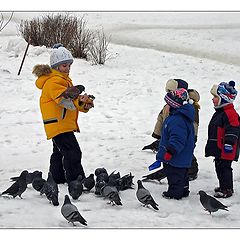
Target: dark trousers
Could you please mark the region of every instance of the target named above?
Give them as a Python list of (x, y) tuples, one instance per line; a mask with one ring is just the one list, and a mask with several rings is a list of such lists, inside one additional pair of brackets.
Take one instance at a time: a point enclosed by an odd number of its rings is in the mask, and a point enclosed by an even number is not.
[(165, 163), (163, 163), (164, 170), (167, 177), (168, 183), (168, 194), (169, 196), (174, 198), (179, 199), (189, 194), (189, 183), (188, 176), (187, 171), (188, 173), (188, 168), (181, 168), (175, 167)]
[(221, 190), (225, 190), (229, 189), (233, 190), (233, 174), (231, 166), (232, 165), (232, 161), (228, 160), (220, 159), (214, 159), (215, 163), (215, 169), (217, 176), (217, 177), (219, 181), (219, 186)]
[(68, 183), (76, 179), (80, 173), (84, 179), (85, 178), (85, 174), (81, 163), (82, 153), (78, 143), (75, 136), (73, 132), (66, 132), (53, 137), (52, 142), (53, 140), (53, 152), (50, 159), (50, 167), (49, 171), (51, 172), (56, 183), (63, 183), (67, 182)]

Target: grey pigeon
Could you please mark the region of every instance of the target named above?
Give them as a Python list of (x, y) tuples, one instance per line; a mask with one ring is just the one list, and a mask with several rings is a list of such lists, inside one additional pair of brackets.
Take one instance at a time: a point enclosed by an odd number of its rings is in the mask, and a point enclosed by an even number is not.
[(65, 199), (63, 204), (61, 208), (61, 212), (64, 218), (68, 220), (68, 222), (70, 222), (75, 226), (74, 222), (79, 222), (84, 225), (87, 225), (87, 221), (82, 217), (78, 210), (76, 206), (72, 204), (68, 195), (65, 195)]
[(144, 179), (141, 181), (145, 182), (143, 181), (155, 180), (159, 181), (159, 182), (166, 177), (166, 175), (164, 171), (164, 169), (161, 169), (157, 171), (147, 175), (143, 176)]
[(19, 177), (8, 189), (1, 193), (3, 194), (0, 195), (9, 194), (7, 195), (12, 195), (14, 199), (17, 195), (18, 196), (22, 199), (21, 194), (22, 196), (22, 194), (26, 189), (27, 188), (26, 177), (28, 175), (28, 171), (26, 170), (22, 172)]
[(75, 200), (77, 200), (80, 196), (82, 194), (83, 190), (82, 175), (79, 175), (77, 179), (73, 181), (71, 181), (68, 185), (68, 190), (71, 197)]
[(108, 174), (106, 169), (104, 168), (97, 168), (95, 171), (95, 176), (98, 176), (99, 174), (104, 173)]
[(95, 185), (94, 174), (90, 174), (88, 177), (83, 180), (83, 182), (84, 190), (82, 191), (90, 191)]
[(100, 179), (100, 180), (96, 182), (95, 187), (95, 193), (94, 191), (95, 195), (101, 195), (101, 188), (106, 184), (104, 180)]
[(200, 201), (205, 210), (209, 212), (211, 214), (213, 212), (215, 212), (219, 210), (220, 209), (228, 211), (228, 207), (224, 205), (219, 201), (213, 197), (209, 195), (205, 192), (201, 190), (199, 192), (200, 197)]
[(42, 178), (42, 173), (40, 170), (35, 176), (32, 182), (32, 186), (36, 191), (41, 192), (42, 188), (43, 188), (44, 184), (46, 181), (46, 180)]
[(136, 192), (137, 199), (142, 203), (145, 205), (143, 206), (151, 205), (155, 210), (159, 210), (157, 206), (158, 206), (158, 205), (154, 200), (149, 191), (145, 188), (144, 187), (142, 184), (141, 180), (139, 180), (137, 181), (138, 185), (138, 188)]
[(59, 205), (58, 198), (58, 186), (54, 180), (50, 171), (48, 174), (48, 177), (46, 182), (45, 182), (41, 191), (40, 192), (41, 194), (45, 194), (47, 198), (54, 206), (58, 206)]
[(122, 205), (121, 200), (119, 196), (117, 188), (115, 186), (111, 186), (107, 184), (106, 185), (102, 187), (100, 192), (101, 194), (104, 198), (108, 198), (113, 205), (115, 204), (118, 205)]

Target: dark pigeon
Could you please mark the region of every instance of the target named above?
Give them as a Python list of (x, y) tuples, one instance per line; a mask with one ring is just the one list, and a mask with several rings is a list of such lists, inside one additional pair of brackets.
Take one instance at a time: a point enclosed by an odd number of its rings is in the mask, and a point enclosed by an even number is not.
[(205, 192), (201, 190), (199, 192), (200, 197), (200, 201), (205, 210), (209, 212), (211, 214), (213, 212), (215, 212), (219, 210), (220, 209), (227, 211), (228, 211), (228, 207), (224, 205), (219, 201), (213, 197), (209, 195)]
[(73, 226), (77, 226), (73, 223), (75, 222), (79, 222), (84, 225), (87, 225), (87, 221), (82, 217), (78, 210), (76, 206), (72, 204), (68, 195), (65, 195), (65, 199), (63, 204), (61, 208), (61, 212), (64, 218), (73, 224)]
[(79, 198), (83, 191), (83, 186), (82, 175), (79, 175), (77, 179), (73, 181), (71, 181), (68, 185), (68, 190), (71, 197), (75, 200), (77, 200)]
[(144, 204), (144, 206), (151, 205), (155, 210), (159, 210), (157, 206), (159, 205), (154, 201), (154, 200), (149, 191), (145, 188), (144, 187), (142, 184), (141, 180), (139, 180), (137, 181), (138, 185), (138, 188), (136, 194), (137, 198), (140, 202)]
[(85, 91), (85, 87), (82, 85), (75, 85), (77, 86), (72, 86), (67, 88), (58, 98), (62, 97), (66, 99), (74, 100), (75, 99), (84, 91)]
[(108, 198), (109, 199), (111, 204), (113, 205), (117, 204), (115, 205), (122, 205), (121, 200), (119, 196), (117, 188), (115, 186), (111, 186), (107, 184), (108, 185), (106, 185), (101, 188), (101, 194), (104, 198)]
[(106, 169), (104, 168), (97, 168), (95, 171), (95, 176), (97, 176), (101, 174), (101, 173), (105, 173), (108, 174)]
[(32, 181), (32, 186), (36, 191), (41, 192), (42, 188), (43, 188), (44, 184), (46, 181), (46, 180), (42, 178), (42, 173), (40, 170), (35, 176), (33, 180)]
[(45, 194), (47, 198), (54, 206), (58, 206), (59, 205), (58, 198), (58, 186), (54, 180), (50, 171), (48, 174), (48, 177), (46, 182), (45, 182), (41, 191), (40, 192), (41, 194)]
[(84, 188), (83, 191), (90, 191), (95, 185), (95, 183), (94, 174), (90, 174), (88, 177), (83, 180), (83, 184)]
[(117, 188), (120, 192), (121, 191), (128, 189), (133, 189), (132, 185), (134, 185), (132, 179), (133, 181), (134, 175), (133, 177), (130, 171), (130, 174), (125, 175), (122, 177), (116, 180), (117, 184)]
[(108, 182), (109, 181), (109, 177), (107, 173), (104, 172), (100, 173), (100, 174), (96, 176), (96, 182), (101, 181), (99, 180), (104, 180), (102, 181)]
[(150, 144), (143, 147), (142, 150), (151, 150), (155, 153), (158, 152), (159, 142), (159, 140), (157, 140), (155, 141)]
[[(26, 182), (27, 184), (31, 184), (34, 178), (39, 172), (38, 170), (35, 171), (31, 173), (32, 172), (28, 172), (27, 176), (26, 177)], [(11, 177), (10, 179), (13, 181), (15, 181), (20, 177)]]
[(18, 178), (8, 189), (3, 192), (2, 193), (1, 195), (7, 194), (13, 196), (14, 199), (17, 195), (18, 196), (22, 199), (21, 195), (24, 193), (27, 187), (26, 178), (28, 174), (28, 171), (26, 170), (22, 172)]
[(160, 181), (166, 177), (166, 175), (164, 171), (164, 169), (161, 169), (157, 171), (147, 175), (143, 176), (144, 179), (142, 180), (143, 182), (151, 180), (156, 180), (160, 182)]
[(109, 176), (109, 181), (115, 181), (120, 178), (120, 173), (119, 172), (115, 174), (114, 172), (116, 171), (113, 171)]

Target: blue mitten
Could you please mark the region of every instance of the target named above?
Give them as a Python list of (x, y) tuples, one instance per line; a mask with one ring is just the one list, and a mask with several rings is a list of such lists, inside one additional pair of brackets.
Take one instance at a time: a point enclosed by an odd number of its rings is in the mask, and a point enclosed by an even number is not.
[(232, 153), (233, 151), (233, 146), (229, 144), (225, 144), (224, 147), (224, 152), (227, 153)]
[(148, 167), (149, 171), (153, 170), (160, 167), (161, 165), (161, 161), (157, 160), (155, 162)]

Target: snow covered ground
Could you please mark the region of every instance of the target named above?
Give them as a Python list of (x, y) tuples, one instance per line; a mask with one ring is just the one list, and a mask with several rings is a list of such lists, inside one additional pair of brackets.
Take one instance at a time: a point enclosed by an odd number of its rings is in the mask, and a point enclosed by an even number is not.
[[(132, 172), (134, 176), (135, 189), (120, 192), (123, 206), (111, 206), (105, 200), (94, 195), (93, 191), (82, 195), (77, 201), (73, 201), (88, 223), (87, 229), (116, 228), (240, 228), (240, 163), (233, 162), (235, 194), (230, 198), (221, 201), (229, 207), (229, 212), (219, 211), (211, 215), (204, 211), (199, 201), (198, 191), (202, 189), (211, 195), (217, 182), (212, 158), (205, 158), (204, 154), (207, 132), (207, 126), (214, 111), (210, 91), (211, 86), (222, 81), (236, 80), (236, 89), (240, 90), (240, 59), (239, 55), (240, 45), (240, 12), (221, 13), (201, 12), (187, 13), (148, 12), (140, 13), (108, 12), (87, 12), (86, 17), (91, 28), (103, 27), (111, 37), (109, 48), (112, 56), (104, 66), (94, 66), (83, 60), (75, 59), (70, 76), (75, 84), (83, 84), (86, 88), (86, 92), (95, 96), (95, 108), (86, 114), (80, 114), (79, 121), (81, 133), (76, 135), (83, 153), (82, 161), (87, 175), (94, 172), (97, 167), (104, 167), (110, 172), (117, 169), (122, 175)], [(27, 44), (19, 35), (16, 27), (20, 20), (43, 14), (43, 13), (20, 12), (15, 14), (11, 24), (0, 33), (0, 99), (1, 103), (0, 114), (0, 160), (1, 164), (0, 193), (10, 186), (9, 178), (17, 175), (24, 169), (31, 171), (42, 170), (46, 179), (49, 165), (49, 159), (52, 149), (52, 142), (46, 140), (39, 107), (40, 92), (35, 86), (35, 77), (31, 74), (34, 64), (49, 64), (49, 50), (44, 47), (30, 47), (20, 77), (17, 73)], [(158, 114), (164, 104), (165, 82), (171, 78), (181, 78), (187, 80), (190, 87), (198, 90), (201, 96), (200, 124), (198, 140), (195, 152), (199, 165), (199, 174), (198, 179), (190, 183), (191, 196), (180, 201), (163, 199), (161, 195), (167, 188), (167, 183), (164, 179), (161, 185), (157, 182), (148, 182), (144, 184), (159, 205), (160, 211), (155, 211), (150, 208), (143, 208), (136, 198), (136, 182), (148, 172), (147, 167), (155, 160), (155, 153), (140, 150), (143, 146), (153, 141), (151, 134)], [(60, 185), (59, 201), (61, 206), (55, 207), (50, 205), (45, 197), (39, 195), (30, 185), (23, 195), (23, 199), (0, 197), (0, 228), (73, 228), (62, 216), (60, 210), (67, 189), (67, 185)], [(240, 97), (238, 96), (235, 102), (236, 110), (240, 113)]]

